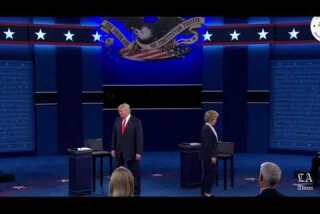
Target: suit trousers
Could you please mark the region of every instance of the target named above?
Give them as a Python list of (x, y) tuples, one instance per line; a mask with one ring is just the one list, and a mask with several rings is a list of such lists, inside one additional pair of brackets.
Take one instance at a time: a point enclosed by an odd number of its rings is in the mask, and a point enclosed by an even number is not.
[(318, 182), (319, 176), (318, 177), (320, 166), (320, 158), (318, 157), (316, 157), (312, 159), (311, 175), (312, 177), (313, 182), (313, 186), (316, 187), (318, 186)]
[(134, 177), (134, 195), (138, 196), (139, 195), (140, 195), (141, 190), (140, 173), (140, 161), (138, 160), (125, 160), (122, 153), (120, 153), (120, 154), (116, 156), (116, 165), (117, 167), (124, 166), (128, 168), (130, 170)]
[(201, 190), (201, 194), (207, 193), (210, 194), (212, 190), (212, 186), (216, 177), (217, 169), (217, 165), (212, 163), (210, 158), (207, 160), (203, 160), (203, 176)]

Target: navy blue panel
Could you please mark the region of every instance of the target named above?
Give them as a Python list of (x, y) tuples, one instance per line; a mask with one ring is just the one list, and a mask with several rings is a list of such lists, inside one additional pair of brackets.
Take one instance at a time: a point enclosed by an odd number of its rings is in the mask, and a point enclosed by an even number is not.
[[(177, 150), (179, 149), (177, 144), (184, 142), (190, 142), (194, 141), (198, 142), (200, 139), (200, 133), (203, 122), (202, 123), (203, 114), (202, 110), (133, 110), (132, 114), (140, 118), (143, 124), (144, 135), (145, 143), (144, 147), (145, 151)], [(104, 110), (104, 142), (106, 143), (106, 147), (110, 148), (111, 137), (111, 133), (112, 127), (114, 120), (118, 115), (117, 111), (111, 110)]]
[(0, 45), (0, 57), (1, 59), (5, 59), (12, 60), (12, 59), (17, 60), (32, 60), (33, 58), (33, 50), (31, 45)]
[(207, 16), (209, 17), (205, 17), (205, 25), (208, 26), (216, 26), (223, 25), (224, 19), (223, 17), (215, 17)]
[(316, 44), (304, 44), (302, 45), (272, 45), (271, 48), (271, 58), (274, 59), (305, 59), (320, 58), (320, 45)]
[(274, 60), (272, 63), (272, 83), (271, 87), (272, 91), (271, 95), (272, 107), (271, 146), (272, 148), (298, 150), (319, 151), (320, 147), (320, 95), (319, 91), (320, 79), (320, 59), (315, 60)]
[(30, 17), (17, 17), (11, 16), (9, 17), (0, 17), (0, 22), (7, 23), (14, 23), (27, 24), (32, 22), (32, 17), (28, 16)]
[(89, 16), (87, 17), (81, 17), (80, 20), (80, 24), (86, 26), (92, 26), (99, 27), (103, 20), (102, 21), (102, 17), (96, 16)]
[(36, 86), (36, 91), (55, 91), (57, 90), (56, 85), (56, 47), (52, 46), (47, 46), (43, 45), (39, 46), (35, 45), (34, 48), (34, 60), (35, 64)]
[(205, 111), (210, 110), (214, 110), (218, 112), (219, 113), (219, 117), (217, 122), (215, 126), (218, 136), (219, 140), (223, 141), (222, 140), (224, 139), (223, 134), (223, 103), (204, 103), (203, 106), (203, 117), (205, 112)]
[(223, 80), (222, 76), (223, 68), (223, 59), (222, 61), (223, 55), (223, 47), (219, 46), (206, 46), (208, 47), (203, 47), (203, 69), (202, 73), (203, 79), (203, 90), (222, 90), (223, 86)]
[(80, 24), (80, 19), (77, 17), (56, 17), (56, 23), (59, 24), (76, 24), (76, 25)]
[(198, 84), (202, 82), (201, 72), (202, 68), (202, 46), (193, 44), (191, 53), (182, 58), (172, 59), (150, 62), (139, 62), (122, 58), (120, 57), (118, 51), (120, 51), (113, 48), (111, 55), (104, 47), (103, 52), (103, 78), (104, 84), (175, 84)]
[(260, 16), (262, 17), (249, 17), (248, 19), (248, 23), (251, 24), (269, 24), (270, 22), (270, 17), (264, 17)]
[(50, 155), (57, 154), (58, 152), (58, 135), (57, 124), (58, 126), (57, 117), (57, 105), (39, 105), (36, 107), (37, 131), (37, 154), (42, 155)]
[(53, 17), (33, 17), (33, 23), (36, 24), (54, 24), (55, 22), (55, 18)]
[(235, 142), (237, 152), (245, 152), (246, 150), (247, 117), (246, 112), (247, 112), (246, 105), (247, 76), (247, 65), (248, 67), (247, 48), (245, 47), (224, 47), (223, 60), (224, 67), (223, 72), (223, 77), (224, 83), (223, 87), (224, 95), (224, 106), (223, 110), (224, 118), (223, 122), (224, 136), (224, 141), (230, 141)]
[(0, 137), (0, 152), (25, 152), (34, 151), (35, 147), (34, 142), (34, 121), (33, 98), (33, 66), (31, 61), (1, 60), (0, 63)]
[(101, 47), (81, 47), (82, 55), (82, 90), (85, 91), (101, 91), (102, 89), (102, 70), (101, 65), (102, 61), (101, 54)]
[(270, 75), (269, 74), (270, 71), (269, 66), (269, 58), (270, 52), (269, 45), (251, 45), (249, 46), (248, 47), (248, 90), (269, 90)]
[(269, 18), (271, 19), (271, 23), (275, 24), (284, 23), (296, 23), (307, 22), (311, 22), (312, 17), (304, 16), (288, 17), (290, 16), (274, 17), (276, 16)]
[(250, 153), (267, 153), (269, 146), (270, 114), (270, 108), (269, 104), (261, 103), (263, 104), (253, 103), (249, 103), (247, 109), (248, 107), (248, 122), (247, 151)]
[(84, 104), (82, 105), (83, 133), (83, 137), (84, 139), (103, 138), (103, 132), (102, 128), (103, 122), (103, 105), (101, 104)]

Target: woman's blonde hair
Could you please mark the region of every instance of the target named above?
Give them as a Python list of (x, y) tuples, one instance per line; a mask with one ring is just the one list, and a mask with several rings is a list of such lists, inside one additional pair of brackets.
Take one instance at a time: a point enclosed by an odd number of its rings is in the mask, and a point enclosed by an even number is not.
[(113, 172), (110, 179), (109, 188), (109, 194), (110, 196), (119, 197), (129, 197), (134, 195), (134, 178), (130, 170), (124, 167), (117, 167)]
[(206, 111), (204, 115), (204, 121), (207, 122), (211, 122), (216, 119), (217, 119), (219, 115), (218, 112), (217, 112), (213, 110), (208, 110), (210, 111)]

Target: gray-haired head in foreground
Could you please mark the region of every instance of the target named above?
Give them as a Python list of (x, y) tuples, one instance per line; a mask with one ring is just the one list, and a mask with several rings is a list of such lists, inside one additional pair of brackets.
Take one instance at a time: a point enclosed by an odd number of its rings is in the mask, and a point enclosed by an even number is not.
[(264, 183), (269, 186), (272, 187), (279, 183), (281, 179), (282, 172), (279, 166), (276, 164), (272, 162), (265, 162), (261, 164), (260, 169), (260, 176), (262, 176)]

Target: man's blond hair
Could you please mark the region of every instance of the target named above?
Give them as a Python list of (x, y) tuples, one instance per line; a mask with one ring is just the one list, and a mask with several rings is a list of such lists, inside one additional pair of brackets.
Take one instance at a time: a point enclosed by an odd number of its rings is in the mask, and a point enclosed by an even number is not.
[(118, 108), (119, 109), (126, 109), (130, 112), (129, 113), (131, 112), (130, 105), (126, 103), (123, 103), (119, 105)]

